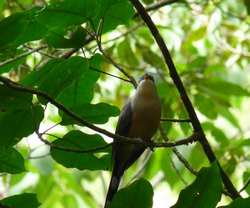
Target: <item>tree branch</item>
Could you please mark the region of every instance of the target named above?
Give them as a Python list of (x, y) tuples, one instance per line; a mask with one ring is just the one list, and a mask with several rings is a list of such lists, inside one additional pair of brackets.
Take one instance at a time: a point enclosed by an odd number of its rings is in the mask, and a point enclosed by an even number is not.
[(199, 142), (201, 143), (202, 147), (208, 158), (211, 163), (217, 161), (225, 187), (232, 196), (234, 198), (240, 197), (240, 195), (220, 165), (205, 135), (195, 111), (193, 106), (188, 96), (181, 79), (178, 74), (168, 49), (163, 39), (154, 23), (143, 6), (139, 0), (129, 0), (134, 6), (139, 14), (146, 24), (151, 32), (161, 52), (168, 67), (170, 75), (180, 95), (180, 97), (188, 113), (191, 120), (192, 125), (195, 132), (199, 132)]
[(13, 58), (7, 60), (0, 63), (0, 67), (2, 67), (13, 62), (25, 57), (33, 53), (41, 50), (47, 48), (47, 46), (40, 46), (40, 47), (33, 49), (29, 51), (23, 53)]
[[(83, 119), (73, 112), (67, 108), (62, 104), (54, 99), (49, 95), (46, 93), (36, 89), (25, 87), (2, 76), (0, 76), (0, 82), (4, 83), (7, 87), (11, 88), (17, 91), (25, 92), (33, 94), (40, 96), (61, 110), (76, 121), (85, 126), (95, 131), (114, 139), (117, 142), (130, 143), (137, 144), (141, 144), (145, 145), (145, 147), (155, 148), (156, 147), (169, 147), (182, 145), (186, 145), (193, 142), (197, 140), (198, 136), (196, 133), (185, 139), (180, 140), (175, 142), (159, 143), (150, 142), (146, 142), (139, 138), (130, 138), (114, 134), (106, 130), (92, 124)], [(38, 135), (40, 134), (39, 132)]]
[[(145, 7), (145, 10), (148, 12), (154, 10), (156, 10), (167, 5), (168, 5), (178, 2), (182, 2), (178, 0), (162, 0), (160, 1), (159, 1), (155, 3), (153, 3)], [(139, 16), (139, 13), (136, 13), (135, 16)]]

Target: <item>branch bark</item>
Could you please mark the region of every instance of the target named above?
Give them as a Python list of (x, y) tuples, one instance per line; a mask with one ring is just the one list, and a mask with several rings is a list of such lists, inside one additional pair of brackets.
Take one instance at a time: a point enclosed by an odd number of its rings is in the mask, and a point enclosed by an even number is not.
[(228, 191), (232, 196), (232, 198), (240, 197), (240, 195), (232, 183), (229, 178), (220, 165), (205, 135), (195, 111), (193, 106), (188, 96), (181, 79), (178, 74), (168, 49), (163, 39), (154, 23), (143, 6), (139, 0), (129, 0), (134, 6), (148, 27), (154, 38), (161, 52), (168, 67), (170, 75), (179, 93), (181, 99), (189, 115), (190, 120), (192, 125), (195, 132), (199, 132), (199, 142), (201, 143), (202, 147), (208, 158), (211, 163), (217, 161), (221, 174), (223, 182), (225, 186)]

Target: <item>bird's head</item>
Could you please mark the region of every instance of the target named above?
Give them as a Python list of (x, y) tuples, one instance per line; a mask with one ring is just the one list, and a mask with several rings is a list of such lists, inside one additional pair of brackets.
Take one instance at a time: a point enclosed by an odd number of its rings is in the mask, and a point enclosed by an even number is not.
[(154, 79), (153, 76), (149, 75), (151, 74), (145, 73), (139, 80), (139, 84), (143, 81), (149, 81), (154, 83)]
[(149, 75), (151, 74), (146, 73), (140, 78), (138, 86), (136, 91), (137, 91), (136, 95), (141, 95), (147, 97), (153, 97), (157, 96), (157, 92), (156, 87), (153, 76)]

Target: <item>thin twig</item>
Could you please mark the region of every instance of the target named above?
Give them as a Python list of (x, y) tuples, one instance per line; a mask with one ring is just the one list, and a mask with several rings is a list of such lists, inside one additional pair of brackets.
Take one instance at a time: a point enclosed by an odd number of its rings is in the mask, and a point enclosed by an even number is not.
[(43, 134), (47, 133), (48, 132), (54, 128), (54, 127), (58, 126), (61, 122), (62, 121), (59, 122), (55, 124), (54, 124), (50, 127), (44, 131), (43, 130)]
[(43, 49), (47, 48), (47, 46), (40, 46), (40, 47), (33, 49), (29, 51), (23, 53), (13, 58), (11, 58), (7, 60), (0, 63), (0, 67), (2, 67), (6, 65), (16, 61), (29, 55), (35, 52), (37, 52)]
[[(177, 149), (178, 148), (173, 147), (172, 150), (179, 160), (192, 174), (197, 175), (198, 172), (194, 169), (184, 157)], [(160, 128), (160, 133), (162, 137), (165, 142), (168, 142), (169, 140), (166, 136), (165, 132), (164, 132), (163, 128)]]
[(184, 178), (182, 176), (179, 170), (176, 166), (172, 158), (170, 158), (170, 161), (173, 168), (178, 176), (181, 180), (186, 187), (188, 184)]
[(239, 194), (240, 193), (246, 189), (250, 183), (250, 178), (249, 178), (242, 188), (239, 190)]
[(108, 61), (121, 72), (129, 79), (135, 88), (137, 88), (137, 83), (135, 79), (129, 74), (118, 64), (108, 55), (102, 47), (102, 42), (101, 42), (103, 23), (104, 20), (103, 19), (100, 21), (100, 25), (99, 25), (97, 34), (92, 34), (91, 32), (87, 31), (90, 36), (93, 36), (94, 40), (95, 39), (99, 50)]
[(132, 178), (129, 183), (133, 182), (135, 180), (140, 177), (144, 170), (151, 156), (152, 152), (153, 151), (149, 151), (147, 152), (146, 153), (146, 154), (142, 163), (140, 167), (137, 171)]
[(177, 119), (165, 118), (161, 118), (161, 121), (174, 122), (178, 122), (176, 123), (181, 122), (179, 123), (187, 122), (191, 122), (191, 120), (189, 119)]
[[(156, 2), (149, 5), (145, 7), (145, 10), (148, 12), (154, 10), (156, 10), (162, 7), (178, 2), (183, 2), (179, 0), (162, 0), (157, 2)], [(137, 13), (135, 13), (134, 17), (138, 17), (140, 15)]]
[(42, 138), (42, 134), (38, 132), (36, 133), (38, 137), (42, 142), (51, 147), (55, 149), (69, 152), (82, 153), (92, 153), (100, 151), (106, 149), (111, 146), (112, 146), (113, 143), (109, 143), (105, 145), (98, 147), (93, 148), (84, 150), (77, 148), (70, 148), (57, 145), (55, 145), (55, 144), (48, 141)]
[[(36, 51), (39, 53), (44, 56), (48, 57), (49, 58), (59, 58), (50, 54), (45, 53), (41, 51)], [(33, 48), (29, 46), (26, 45), (22, 46), (30, 50), (33, 50)]]
[(183, 156), (178, 150), (177, 148), (173, 147), (172, 149), (175, 154), (181, 163), (194, 175), (197, 176), (198, 172), (198, 171), (195, 170)]
[(217, 158), (214, 153), (206, 137), (196, 113), (187, 93), (182, 81), (177, 71), (168, 49), (165, 43), (156, 26), (139, 0), (129, 0), (134, 6), (139, 14), (146, 24), (151, 32), (164, 58), (166, 64), (167, 64), (170, 75), (179, 93), (181, 99), (187, 111), (192, 124), (193, 128), (195, 132), (199, 132), (199, 140), (206, 155), (210, 162), (211, 163), (216, 161), (219, 167), (224, 185), (228, 191), (232, 196), (233, 200), (234, 199), (241, 196), (240, 195), (227, 175), (219, 163)]
[(113, 77), (117, 78), (123, 81), (131, 83), (131, 80), (126, 79), (112, 74), (101, 70), (95, 68), (91, 66), (89, 68), (92, 70), (105, 74), (110, 76)]

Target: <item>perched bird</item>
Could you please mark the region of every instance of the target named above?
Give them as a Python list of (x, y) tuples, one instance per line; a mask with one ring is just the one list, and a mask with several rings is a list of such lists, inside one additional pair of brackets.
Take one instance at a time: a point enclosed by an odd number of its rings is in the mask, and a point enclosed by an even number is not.
[[(129, 100), (123, 108), (120, 115), (116, 129), (116, 134), (132, 138), (139, 138), (145, 141), (149, 142), (157, 130), (160, 122), (161, 112), (161, 108), (160, 99), (159, 99), (153, 77), (148, 74), (145, 74), (140, 81), (135, 93)], [(108, 208), (112, 200), (114, 195), (117, 191), (121, 178), (125, 170), (131, 166), (145, 150), (145, 146), (140, 144), (134, 144), (114, 142), (112, 149), (112, 153), (113, 165), (112, 175), (108, 191), (104, 208)]]

